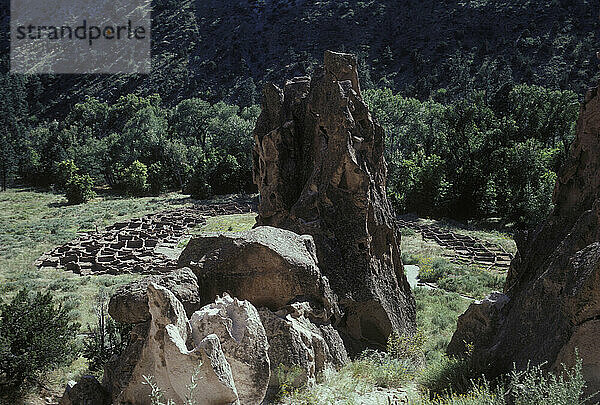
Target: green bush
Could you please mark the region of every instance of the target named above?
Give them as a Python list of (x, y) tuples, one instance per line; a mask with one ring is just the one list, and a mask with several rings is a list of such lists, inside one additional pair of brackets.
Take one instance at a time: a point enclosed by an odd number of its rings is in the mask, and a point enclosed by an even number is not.
[(30, 294), (25, 288), (17, 293), (11, 302), (0, 304), (0, 392), (13, 392), (17, 390), (27, 381), (35, 381), (43, 373), (58, 367), (70, 364), (77, 354), (76, 335), (79, 329), (79, 324), (71, 322), (68, 308), (54, 303), (50, 292)]
[(122, 178), (122, 182), (124, 189), (128, 194), (133, 195), (143, 195), (148, 189), (148, 169), (146, 165), (137, 160), (124, 170)]
[(208, 182), (207, 169), (207, 165), (202, 159), (197, 165), (195, 169), (188, 179), (184, 188), (184, 192), (190, 194), (192, 198), (199, 199), (207, 199), (212, 196), (212, 189)]
[[(523, 371), (514, 370), (498, 382), (496, 388), (492, 388), (485, 379), (471, 380), (469, 390), (464, 393), (449, 390), (443, 395), (433, 395), (434, 399), (417, 402), (423, 405), (558, 405), (582, 405), (589, 402), (584, 396), (585, 381), (583, 377), (581, 361), (579, 359), (573, 369), (564, 368), (562, 373), (558, 376), (544, 371), (541, 366), (529, 366)], [(446, 381), (456, 383), (458, 376), (464, 377), (464, 363), (460, 363), (457, 359), (446, 359), (445, 368)], [(467, 382), (460, 380), (461, 386)], [(451, 374), (457, 372), (456, 377)]]
[(423, 363), (424, 357), (423, 347), (426, 340), (425, 335), (422, 329), (418, 329), (414, 335), (400, 334), (394, 330), (388, 339), (387, 346), (387, 353), (394, 358), (399, 359), (407, 359), (418, 365)]
[(242, 168), (234, 156), (227, 154), (217, 164), (214, 170), (209, 174), (209, 183), (213, 192), (217, 195), (228, 194), (234, 193), (240, 190), (243, 182), (243, 172)]
[(55, 183), (56, 187), (60, 190), (65, 190), (68, 183), (78, 174), (78, 169), (73, 160), (64, 160), (57, 164), (56, 169)]
[(73, 205), (85, 203), (94, 198), (95, 194), (93, 188), (94, 183), (92, 178), (88, 175), (81, 175), (75, 174), (67, 183), (65, 188), (66, 194), (67, 199), (69, 204)]
[(482, 381), (483, 376), (485, 369), (475, 362), (472, 355), (472, 346), (463, 357), (442, 356), (440, 360), (434, 362), (421, 372), (419, 379), (420, 385), (429, 391), (432, 395), (438, 395), (456, 393), (460, 394), (468, 392), (473, 386), (473, 384)]
[(445, 259), (440, 257), (434, 258), (427, 257), (419, 259), (419, 280), (427, 282), (436, 282), (442, 278), (446, 275), (452, 272), (453, 265)]
[(379, 387), (390, 388), (395, 388), (402, 387), (408, 381), (412, 379), (416, 373), (418, 365), (409, 359), (403, 358), (397, 358), (386, 353), (370, 350), (366, 350), (359, 358), (350, 363), (347, 367), (351, 372), (354, 378), (362, 380)]

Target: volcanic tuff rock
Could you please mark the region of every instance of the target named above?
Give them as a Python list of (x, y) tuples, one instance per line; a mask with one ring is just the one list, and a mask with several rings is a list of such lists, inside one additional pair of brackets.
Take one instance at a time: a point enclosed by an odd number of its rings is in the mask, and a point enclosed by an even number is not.
[[(511, 265), (505, 287), (508, 300), (500, 310), (488, 312), (494, 315), (483, 320), (489, 333), (470, 333), (471, 322), (459, 322), (459, 327), (448, 349), (449, 353), (458, 354), (465, 349), (460, 337), (471, 335), (474, 343), (474, 356), (495, 366), (497, 372), (507, 371), (514, 364), (523, 369), (531, 359), (532, 364), (548, 363), (552, 369), (559, 369), (561, 362), (573, 367), (576, 347), (583, 362), (583, 371), (591, 392), (600, 389), (600, 359), (597, 353), (597, 343), (600, 339), (600, 263), (600, 97), (595, 89), (588, 93), (578, 120), (575, 142), (571, 145), (568, 159), (558, 178), (553, 198), (555, 207), (551, 215), (533, 231), (517, 239), (518, 253)], [(472, 305), (462, 317), (471, 318), (480, 311)]]
[(115, 293), (111, 296), (109, 303), (109, 313), (113, 319), (121, 323), (134, 324), (149, 321), (151, 317), (148, 306), (147, 290), (149, 283), (155, 283), (170, 290), (183, 305), (186, 313), (189, 316), (202, 307), (199, 296), (198, 281), (196, 275), (188, 268), (184, 268), (159, 276), (151, 276), (135, 282), (119, 287)]
[(73, 381), (69, 381), (62, 397), (59, 401), (59, 405), (110, 405), (111, 402), (110, 397), (106, 391), (94, 376), (84, 376), (77, 382)]
[(204, 405), (237, 403), (238, 396), (230, 367), (221, 348), (219, 337), (213, 334), (194, 338), (182, 304), (169, 290), (154, 283), (150, 283), (147, 288), (147, 297), (151, 320), (143, 324), (132, 334), (130, 343), (123, 354), (117, 359), (112, 359), (105, 368), (105, 384), (110, 390), (115, 404), (150, 404), (151, 389), (145, 382), (145, 377), (152, 377), (157, 386), (164, 392), (165, 397), (182, 404), (189, 392), (188, 386), (196, 372), (199, 385), (190, 399), (196, 403)]
[(281, 371), (287, 372), (293, 379), (287, 382), (297, 388), (315, 383), (317, 376), (322, 374), (327, 369), (338, 369), (348, 362), (348, 356), (342, 340), (336, 330), (329, 324), (321, 324), (310, 322), (312, 309), (309, 303), (303, 302), (290, 305), (276, 312), (263, 308), (258, 310), (269, 341), (269, 357), (271, 364), (271, 377), (269, 385), (271, 390), (277, 390), (283, 382), (279, 380)]
[(269, 347), (266, 334), (258, 312), (254, 306), (247, 301), (241, 301), (226, 294), (222, 298), (218, 297), (215, 302), (204, 307), (192, 315), (190, 322), (194, 339), (197, 340), (212, 333), (218, 336), (225, 356), (231, 368), (241, 405), (256, 405), (261, 404), (265, 396), (270, 377), (270, 362), (268, 353)]
[(213, 302), (217, 296), (225, 292), (240, 299), (247, 300), (257, 307), (266, 307), (275, 311), (295, 301), (310, 301), (323, 320), (327, 321), (338, 314), (336, 299), (330, 288), (327, 278), (322, 276), (318, 266), (314, 241), (309, 235), (299, 235), (286, 230), (269, 227), (259, 227), (248, 231), (233, 234), (193, 237), (179, 258), (179, 265), (191, 267), (198, 277), (201, 303), (206, 304)]
[(325, 52), (325, 66), (311, 77), (298, 77), (287, 82), (283, 90), (272, 84), (265, 86), (263, 108), (254, 131), (253, 176), (261, 196), (257, 224), (278, 227), (313, 236), (316, 244), (319, 265), (328, 278), (344, 312), (343, 322), (337, 326), (356, 351), (365, 346), (384, 346), (391, 330), (413, 333), (415, 326), (415, 302), (403, 271), (400, 252), (400, 238), (386, 194), (386, 166), (384, 158), (384, 131), (372, 118), (362, 97), (358, 80), (356, 58), (352, 55), (329, 52)]
[[(300, 371), (293, 385), (311, 384), (316, 381), (316, 376), (327, 368), (339, 368), (348, 362), (348, 356), (340, 335), (332, 325), (339, 321), (340, 317), (336, 296), (332, 292), (327, 279), (321, 275), (313, 238), (308, 235), (300, 235), (287, 230), (264, 226), (242, 233), (194, 237), (180, 256), (180, 265), (190, 266), (198, 276), (202, 303), (216, 301), (192, 315), (192, 329), (219, 335), (224, 352), (231, 365), (241, 403), (254, 403), (255, 398), (245, 399), (244, 386), (253, 394), (259, 393), (264, 381), (264, 390), (269, 385), (269, 395), (277, 392), (279, 368), (291, 371)], [(223, 292), (247, 300), (259, 309), (260, 317), (258, 321), (260, 328), (248, 327), (248, 331), (259, 329), (266, 333), (267, 347), (255, 336), (239, 337), (241, 330), (238, 324), (255, 325), (254, 317), (234, 309), (239, 301), (226, 295), (222, 299), (217, 296)], [(261, 362), (257, 353), (263, 353), (263, 349), (268, 349), (268, 362)], [(235, 302), (225, 311), (221, 302), (225, 300)], [(254, 345), (259, 348), (248, 353), (243, 352)]]

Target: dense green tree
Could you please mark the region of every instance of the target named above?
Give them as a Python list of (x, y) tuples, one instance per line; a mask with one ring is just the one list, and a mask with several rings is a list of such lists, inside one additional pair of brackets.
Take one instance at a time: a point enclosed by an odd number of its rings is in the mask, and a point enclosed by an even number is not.
[(10, 302), (0, 304), (0, 392), (4, 394), (17, 389), (27, 380), (34, 381), (43, 373), (51, 370), (56, 367), (69, 364), (77, 354), (75, 338), (80, 326), (71, 321), (69, 309), (62, 305), (56, 305), (50, 292), (32, 294), (24, 288)]

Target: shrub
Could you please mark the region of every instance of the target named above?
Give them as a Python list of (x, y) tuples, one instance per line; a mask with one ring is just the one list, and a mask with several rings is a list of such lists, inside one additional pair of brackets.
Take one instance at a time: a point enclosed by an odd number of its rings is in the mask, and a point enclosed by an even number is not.
[(514, 370), (504, 378), (504, 382), (501, 380), (497, 382), (497, 386), (494, 390), (484, 378), (479, 383), (472, 381), (470, 391), (464, 394), (456, 392), (447, 394), (443, 396), (437, 396), (432, 400), (422, 400), (419, 404), (426, 405), (539, 405), (582, 405), (589, 402), (587, 398), (583, 398), (585, 382), (581, 372), (581, 362), (579, 359), (573, 369), (564, 368), (563, 373), (557, 376), (543, 371), (542, 366), (529, 366), (523, 371)]
[(84, 341), (83, 356), (88, 360), (90, 371), (101, 371), (103, 367), (113, 355), (120, 355), (123, 351), (127, 344), (129, 334), (132, 328), (131, 325), (117, 323), (108, 315), (108, 297), (104, 292), (100, 292), (97, 298), (97, 302), (95, 310), (97, 324), (93, 327), (88, 326), (88, 331), (87, 336)]
[(388, 339), (387, 346), (387, 353), (392, 357), (398, 359), (406, 359), (411, 360), (414, 364), (419, 365), (423, 364), (424, 356), (423, 347), (426, 340), (423, 330), (419, 329), (414, 335), (410, 335), (404, 334), (400, 335), (397, 331), (393, 331)]
[(94, 184), (92, 178), (88, 175), (81, 175), (75, 174), (68, 182), (66, 185), (66, 196), (68, 203), (72, 205), (86, 203), (95, 196), (93, 189)]
[(202, 159), (197, 165), (193, 173), (188, 179), (184, 188), (185, 192), (191, 195), (192, 198), (199, 199), (208, 199), (212, 194), (212, 187), (208, 184), (207, 175), (207, 165)]
[(420, 259), (419, 262), (420, 269), (419, 270), (419, 280), (427, 282), (436, 282), (447, 274), (452, 272), (452, 266), (446, 259), (442, 258), (432, 258), (426, 257)]
[(585, 387), (585, 381), (581, 372), (583, 367), (580, 359), (572, 370), (563, 366), (563, 373), (558, 376), (544, 372), (541, 366), (528, 366), (526, 370), (522, 371), (513, 370), (510, 374), (510, 382), (508, 386), (508, 391), (514, 404), (523, 405), (537, 405), (541, 404), (558, 405), (577, 405), (585, 403), (583, 399), (583, 391)]
[(394, 388), (401, 387), (415, 375), (418, 366), (409, 359), (401, 358), (396, 358), (386, 353), (370, 350), (366, 350), (359, 358), (355, 360), (347, 366), (355, 378), (365, 381), (376, 386), (387, 388)]
[(209, 183), (214, 193), (218, 195), (235, 193), (239, 191), (243, 182), (243, 170), (235, 157), (229, 154), (220, 160), (215, 168), (209, 176)]
[(122, 179), (123, 185), (125, 190), (128, 194), (135, 195), (142, 195), (147, 191), (148, 187), (148, 169), (146, 165), (137, 160), (136, 160), (124, 171)]
[(64, 190), (67, 186), (69, 182), (73, 180), (76, 175), (77, 175), (78, 169), (73, 160), (64, 160), (57, 164), (56, 169), (56, 177), (55, 181), (56, 187), (60, 190)]
[(61, 305), (55, 305), (50, 292), (31, 294), (25, 289), (19, 291), (10, 303), (0, 305), (0, 392), (13, 392), (22, 386), (26, 380), (34, 381), (42, 373), (64, 365), (70, 364), (77, 354), (77, 349), (75, 338), (80, 325), (70, 321), (69, 309)]
[(446, 356), (442, 356), (441, 359), (431, 364), (423, 371), (419, 377), (419, 383), (431, 393), (437, 395), (455, 393), (461, 394), (469, 391), (473, 386), (474, 382), (480, 382), (483, 375), (484, 369), (472, 359), (473, 348), (471, 346), (463, 357)]

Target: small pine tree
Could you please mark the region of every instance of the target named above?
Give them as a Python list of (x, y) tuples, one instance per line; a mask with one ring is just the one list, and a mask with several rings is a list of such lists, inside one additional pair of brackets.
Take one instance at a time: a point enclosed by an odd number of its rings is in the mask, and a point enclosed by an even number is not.
[(15, 296), (11, 302), (0, 304), (0, 392), (15, 392), (27, 381), (35, 381), (42, 373), (64, 365), (70, 364), (77, 354), (76, 335), (81, 325), (71, 322), (69, 314), (70, 310), (62, 305), (55, 305), (50, 292), (31, 294), (24, 288)]

